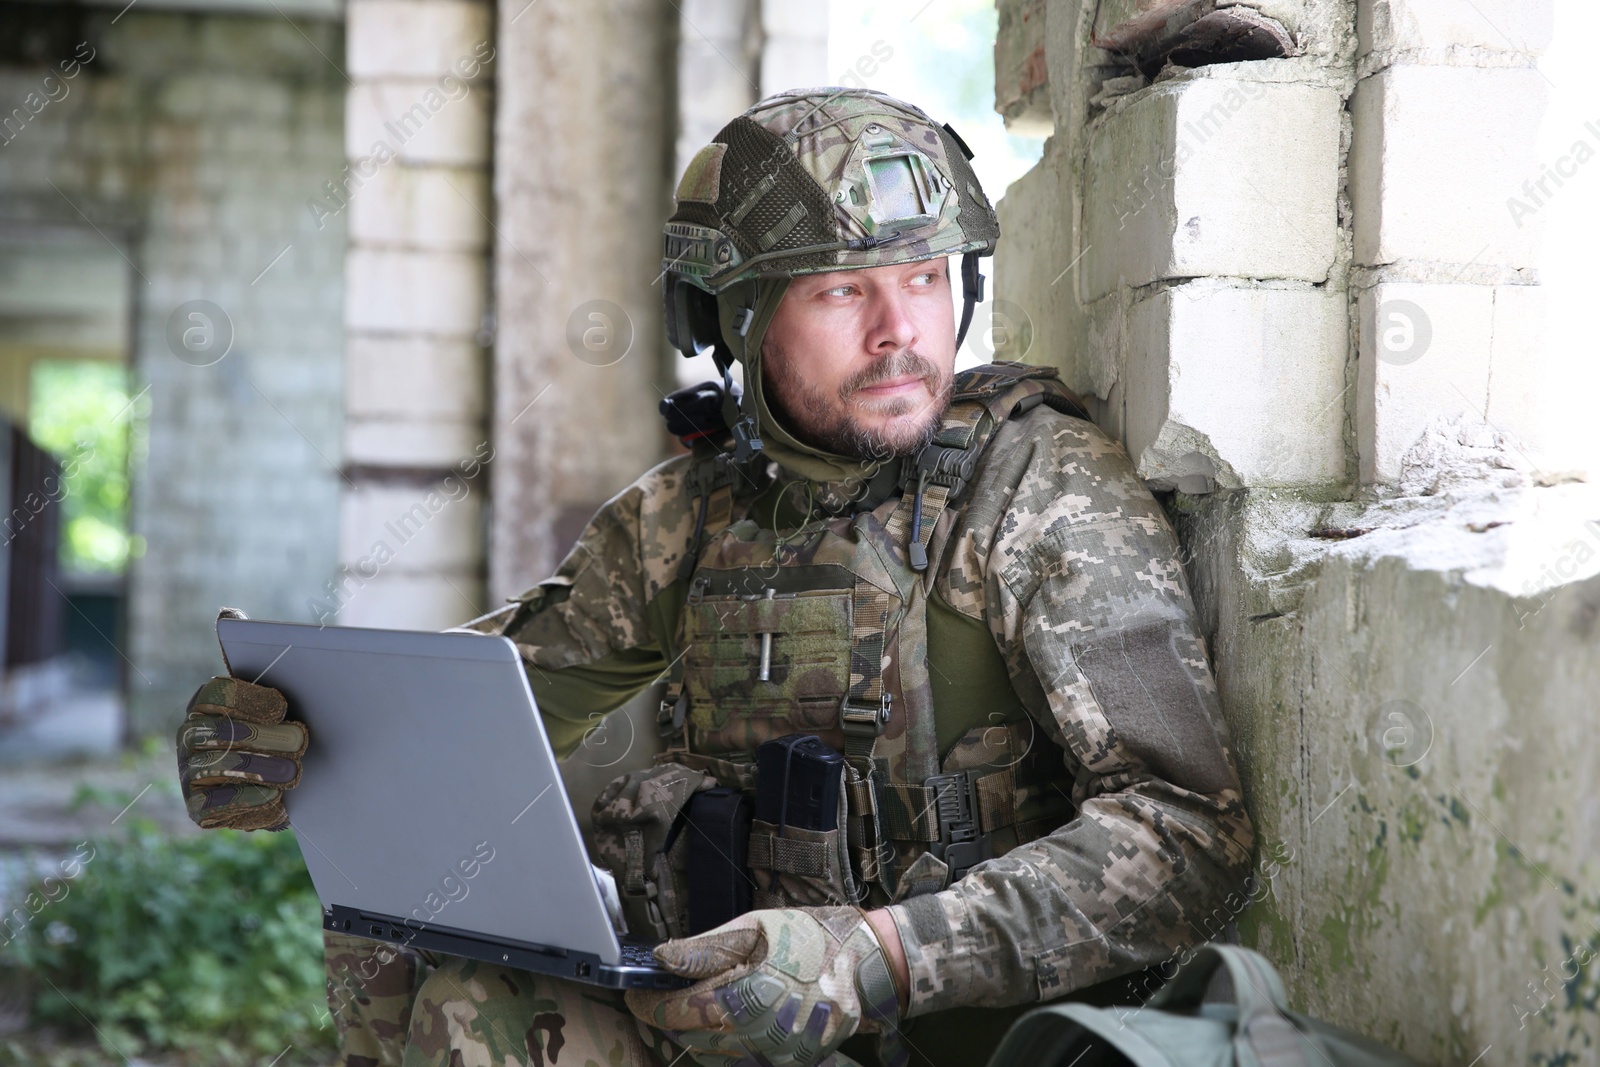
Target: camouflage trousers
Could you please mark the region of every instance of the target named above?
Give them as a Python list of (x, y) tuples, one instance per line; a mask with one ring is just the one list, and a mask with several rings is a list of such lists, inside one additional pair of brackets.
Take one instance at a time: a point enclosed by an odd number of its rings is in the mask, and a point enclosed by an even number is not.
[(330, 1009), (340, 1035), (340, 1067), (589, 1067), (666, 1067), (682, 1050), (627, 1010), (620, 992), (455, 957), (441, 956), (355, 937), (324, 933)]
[[(339, 1033), (339, 1067), (670, 1067), (692, 1062), (667, 1034), (643, 1023), (626, 1008), (621, 992), (460, 958), (324, 932), (330, 1011)], [(855, 1060), (840, 1049), (817, 1067), (873, 1067), (877, 1062), (864, 1044), (865, 1058)]]

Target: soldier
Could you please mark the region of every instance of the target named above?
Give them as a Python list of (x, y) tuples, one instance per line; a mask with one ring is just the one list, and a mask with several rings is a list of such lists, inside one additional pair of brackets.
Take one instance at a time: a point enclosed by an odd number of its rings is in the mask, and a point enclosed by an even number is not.
[[(757, 821), (748, 848), (756, 909), (708, 933), (684, 937), (680, 861), (605, 853), (641, 922), (672, 938), (656, 955), (695, 984), (677, 991), (616, 994), (532, 974), (329, 935), (330, 993), (348, 1064), (669, 1063), (685, 1051), (701, 1063), (982, 1063), (1014, 1015), (1041, 999), (1129, 993), (1115, 984), (1207, 937), (1200, 924), (1243, 884), (1251, 862), (1252, 831), (1172, 529), (1119, 446), (1093, 425), (1051, 370), (1001, 363), (953, 374), (955, 355), (982, 290), (977, 257), (993, 253), (999, 227), (956, 134), (912, 106), (866, 89), (779, 93), (734, 119), (688, 164), (665, 235), (664, 292), (669, 338), (688, 355), (711, 348), (724, 382), (674, 399), (672, 418), (693, 451), (659, 465), (602, 507), (555, 575), (468, 627), (510, 637), (522, 651), (554, 745), (570, 754), (601, 714), (665, 676), (663, 766), (748, 789), (755, 747), (782, 734), (815, 733), (845, 757), (844, 826), (796, 841)], [(179, 748), (190, 812), (203, 826), (282, 827), (281, 791), (296, 782), (305, 738), (274, 691), (217, 678), (197, 693)], [(654, 770), (616, 782), (600, 799), (644, 796)], [(952, 312), (951, 256), (960, 256), (964, 308), (958, 328)]]

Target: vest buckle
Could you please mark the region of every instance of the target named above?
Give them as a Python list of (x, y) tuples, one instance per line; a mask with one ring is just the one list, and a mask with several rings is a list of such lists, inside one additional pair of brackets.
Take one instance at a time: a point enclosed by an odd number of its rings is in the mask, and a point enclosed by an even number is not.
[(930, 846), (930, 851), (949, 868), (952, 883), (963, 876), (973, 867), (991, 857), (990, 836), (981, 831), (972, 772), (960, 772), (933, 776), (926, 780), (925, 787), (934, 794), (934, 810), (941, 840)]
[(846, 735), (875, 738), (883, 733), (890, 719), (891, 696), (888, 692), (884, 692), (877, 707), (859, 704), (852, 704), (848, 695), (840, 701), (840, 727)]
[(666, 738), (671, 737), (681, 731), (685, 722), (688, 704), (687, 694), (680, 694), (674, 699), (669, 691), (667, 698), (661, 701), (656, 715), (656, 721), (659, 736)]

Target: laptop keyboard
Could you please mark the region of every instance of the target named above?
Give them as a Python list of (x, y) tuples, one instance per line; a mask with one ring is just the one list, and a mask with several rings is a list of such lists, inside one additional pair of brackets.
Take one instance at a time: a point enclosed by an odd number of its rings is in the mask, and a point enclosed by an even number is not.
[(621, 964), (625, 966), (658, 968), (659, 965), (650, 946), (624, 942), (621, 945)]

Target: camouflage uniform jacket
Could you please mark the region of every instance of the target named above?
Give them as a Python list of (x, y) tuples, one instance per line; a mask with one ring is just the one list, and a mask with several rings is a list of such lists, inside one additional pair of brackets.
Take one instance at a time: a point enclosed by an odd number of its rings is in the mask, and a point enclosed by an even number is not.
[[(1252, 830), (1172, 528), (1118, 445), (1090, 423), (1041, 405), (998, 426), (963, 496), (940, 517), (928, 599), (987, 632), (1012, 691), (994, 700), (1021, 703), (1040, 741), (1058, 748), (1074, 814), (1065, 824), (974, 869), (954, 885), (891, 906), (911, 974), (910, 1016), (962, 1006), (1002, 1006), (1053, 998), (1168, 960), (1185, 947), (1215, 935), (1225, 900), (1243, 884), (1251, 862)], [(695, 511), (686, 481), (691, 457), (679, 456), (656, 467), (604, 505), (552, 577), (469, 627), (511, 637), (522, 651), (557, 750), (574, 751), (598, 718), (661, 677), (678, 653), (673, 644), (686, 594), (680, 565), (693, 537)], [(959, 682), (933, 687), (936, 715), (975, 718), (971, 708), (948, 708)]]

